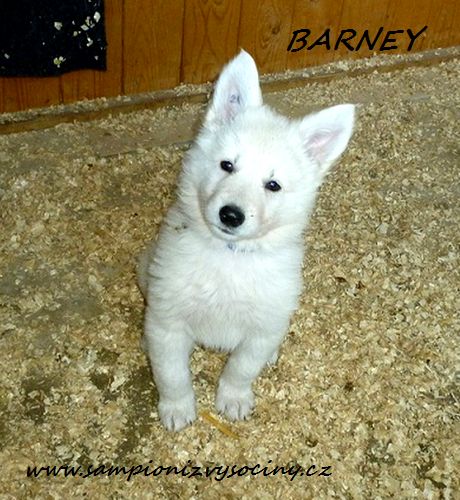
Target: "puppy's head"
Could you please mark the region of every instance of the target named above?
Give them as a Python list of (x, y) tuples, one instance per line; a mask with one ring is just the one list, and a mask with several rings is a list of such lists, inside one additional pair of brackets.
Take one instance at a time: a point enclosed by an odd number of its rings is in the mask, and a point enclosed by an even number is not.
[(308, 213), (313, 204), (316, 191), (329, 168), (345, 149), (352, 132), (354, 113), (354, 105), (336, 106), (298, 120), (289, 120), (263, 105), (257, 69), (253, 59), (243, 51), (226, 66), (219, 77), (205, 120), (203, 128), (185, 164), (182, 195), (190, 200), (195, 198), (201, 218), (208, 230), (216, 237), (227, 241), (256, 240), (274, 238), (291, 230), (298, 234), (306, 224)]

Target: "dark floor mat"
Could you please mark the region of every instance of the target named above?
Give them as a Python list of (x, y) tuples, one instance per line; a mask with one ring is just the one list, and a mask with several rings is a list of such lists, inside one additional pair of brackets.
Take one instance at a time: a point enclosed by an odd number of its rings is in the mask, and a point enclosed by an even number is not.
[(106, 69), (106, 42), (104, 22), (104, 7), (103, 0), (0, 0), (0, 76), (46, 76), (59, 75), (76, 69)]

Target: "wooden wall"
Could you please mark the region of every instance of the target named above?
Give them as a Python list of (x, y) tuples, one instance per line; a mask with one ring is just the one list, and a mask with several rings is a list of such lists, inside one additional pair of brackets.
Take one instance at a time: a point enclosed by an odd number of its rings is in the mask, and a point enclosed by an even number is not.
[[(317, 65), (340, 59), (369, 57), (373, 51), (362, 48), (358, 51), (350, 51), (343, 45), (337, 50), (329, 50), (324, 46), (288, 53), (287, 48), (294, 30), (307, 28), (313, 31), (308, 39), (312, 42), (327, 28), (331, 28), (331, 39), (334, 44), (341, 29), (355, 29), (360, 36), (366, 28), (372, 37), (381, 26), (386, 30), (411, 29), (415, 32), (428, 25), (427, 31), (415, 42), (413, 51), (460, 45), (460, 2), (456, 0), (203, 0), (106, 0), (106, 24), (108, 43), (108, 68), (107, 72), (87, 71), (73, 72), (60, 77), (42, 78), (0, 78), (0, 112), (20, 110), (99, 97), (108, 97), (171, 88), (181, 83), (199, 83), (214, 79), (222, 65), (242, 47), (254, 56), (262, 73), (275, 72)], [(398, 50), (391, 50), (384, 53), (407, 53), (408, 34), (398, 34)]]

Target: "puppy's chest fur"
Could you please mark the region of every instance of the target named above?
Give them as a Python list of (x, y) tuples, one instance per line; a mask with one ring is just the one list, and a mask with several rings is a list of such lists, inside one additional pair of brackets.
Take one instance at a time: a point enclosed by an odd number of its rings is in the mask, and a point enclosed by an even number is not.
[(149, 288), (149, 301), (158, 315), (169, 321), (179, 321), (186, 327), (195, 341), (206, 346), (227, 350), (231, 350), (247, 335), (270, 335), (271, 330), (278, 332), (281, 325), (285, 325), (296, 306), (301, 286), (300, 267), (301, 250), (292, 248), (284, 251), (239, 251), (238, 247), (223, 241), (210, 245), (208, 240), (191, 229), (169, 226), (160, 236), (151, 269), (151, 278)]

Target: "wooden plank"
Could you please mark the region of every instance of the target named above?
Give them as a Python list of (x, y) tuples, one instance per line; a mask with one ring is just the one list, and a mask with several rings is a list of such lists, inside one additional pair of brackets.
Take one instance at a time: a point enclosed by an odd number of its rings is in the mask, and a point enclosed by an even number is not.
[(75, 102), (81, 100), (98, 98), (95, 81), (94, 71), (88, 70), (80, 70), (64, 74), (60, 78), (60, 87), (63, 103)]
[(174, 87), (180, 83), (180, 70), (182, 46), (182, 34), (184, 11), (184, 0), (161, 0), (153, 2), (152, 0), (137, 0), (124, 2), (123, 43), (123, 94), (129, 94)]
[(290, 36), (293, 16), (295, 9), (296, 0), (265, 0), (258, 2), (243, 2), (241, 19), (239, 45), (252, 54), (255, 59), (261, 73), (279, 72), (287, 69), (287, 58), (288, 54), (286, 48)]
[(387, 30), (410, 28), (415, 31), (428, 24), (427, 32), (417, 40), (413, 51), (460, 45), (460, 2), (456, 0), (444, 0), (441, 5), (437, 0), (379, 0), (262, 0), (258, 2), (237, 0), (185, 0), (159, 1), (143, 0), (106, 0), (106, 26), (108, 41), (108, 72), (84, 70), (59, 77), (39, 78), (0, 78), (0, 112), (22, 110), (101, 96), (112, 96), (171, 88), (182, 82), (201, 83), (215, 78), (222, 67), (242, 46), (254, 56), (262, 73), (315, 66), (339, 59), (352, 59), (372, 56), (373, 50), (363, 47), (358, 51), (348, 51), (343, 44), (336, 50), (328, 50), (324, 47), (292, 53), (286, 50), (294, 29), (309, 28), (318, 36), (328, 27), (334, 32), (334, 42), (340, 29), (354, 29), (360, 33), (367, 29), (372, 36), (382, 26)]
[(121, 94), (123, 90), (122, 84), (123, 74), (123, 61), (121, 56), (123, 52), (123, 10), (124, 0), (105, 0), (105, 22), (107, 42), (107, 72), (95, 72), (95, 83), (98, 96), (116, 96)]
[(28, 78), (10, 77), (5, 77), (3, 80), (3, 95), (0, 103), (3, 106), (0, 112), (10, 112), (32, 108), (48, 106), (59, 104), (61, 100), (59, 81), (59, 77), (33, 77)]
[[(345, 0), (322, 0), (307, 2), (300, 0), (296, 0), (295, 5), (290, 35), (286, 40), (284, 50), (286, 50), (289, 43), (295, 30), (307, 29), (311, 31), (307, 38), (308, 45), (310, 45), (319, 38), (324, 31), (329, 28), (332, 33), (336, 33), (340, 28), (342, 13), (345, 9)], [(323, 45), (319, 45), (310, 51), (306, 48), (295, 52), (288, 52), (288, 59), (287, 66), (291, 69), (301, 68), (319, 65), (332, 60), (335, 54), (329, 50)], [(384, 0), (379, 3), (379, 9), (382, 4), (386, 4)], [(300, 43), (293, 46), (294, 48), (301, 47)], [(362, 2), (355, 2), (361, 5)]]
[[(458, 29), (460, 22), (460, 8), (457, 0), (446, 0), (440, 4), (438, 0), (406, 0), (402, 2), (395, 0), (390, 0), (388, 4), (384, 24), (387, 29), (394, 30), (406, 30), (410, 28), (414, 35), (427, 25), (427, 30), (420, 35), (412, 46), (412, 52), (452, 46), (460, 44), (460, 33)], [(408, 36), (396, 35), (405, 38), (404, 42), (399, 44), (399, 49), (387, 53), (407, 53), (408, 43)], [(372, 54), (364, 52), (361, 56), (367, 57)], [(374, 21), (375, 14), (371, 9), (372, 21)], [(348, 0), (351, 4), (352, 0)]]
[(423, 48), (447, 47), (460, 45), (460, 5), (458, 0), (445, 0), (441, 3), (436, 0), (431, 0), (431, 6), (426, 24), (428, 24), (428, 31)]
[[(107, 106), (101, 107), (94, 105), (92, 109), (83, 110), (72, 106), (56, 109), (49, 113), (30, 112), (21, 119), (16, 116), (9, 121), (0, 122), (0, 134), (15, 133), (52, 127), (60, 123), (71, 123), (77, 121), (85, 121), (99, 119), (124, 113), (129, 113), (146, 109), (155, 109), (166, 106), (178, 106), (184, 103), (206, 103), (210, 86), (198, 90), (192, 89), (179, 93), (175, 90), (165, 90), (149, 94), (140, 94), (121, 100), (117, 98), (110, 100)], [(316, 68), (312, 71), (312, 75), (308, 77), (308, 70), (303, 70), (286, 74), (284, 78), (279, 77), (262, 82), (262, 93), (273, 92), (278, 92), (316, 82), (321, 83), (344, 77), (363, 75), (375, 72), (384, 73), (403, 69), (415, 66), (427, 66), (460, 58), (460, 49), (451, 48), (425, 52), (417, 55), (413, 54), (403, 59), (390, 58), (386, 64), (380, 64), (376, 66), (366, 64), (350, 69), (331, 72), (326, 69)]]
[[(310, 50), (305, 49), (290, 53), (288, 57), (288, 67), (293, 69), (323, 64), (336, 60), (370, 57), (375, 53), (406, 54), (410, 40), (407, 33), (393, 35), (398, 39), (395, 44), (387, 44), (387, 46), (397, 45), (398, 49), (379, 52), (384, 36), (388, 30), (406, 30), (410, 28), (414, 35), (427, 25), (427, 30), (419, 36), (413, 46), (411, 51), (418, 51), (460, 44), (459, 32), (456, 28), (460, 22), (458, 2), (454, 0), (446, 0), (440, 10), (438, 0), (407, 0), (403, 2), (396, 0), (381, 0), (377, 6), (374, 0), (343, 0), (342, 4), (333, 0), (319, 0), (315, 3), (311, 2), (306, 6), (305, 2), (298, 0), (294, 12), (292, 30), (307, 28), (313, 31), (309, 37), (309, 45), (313, 43), (325, 29), (330, 28), (331, 38), (331, 46), (329, 50), (324, 46), (318, 46)], [(372, 40), (382, 26), (384, 30), (373, 50), (364, 42), (358, 50), (349, 50), (342, 42), (336, 51), (334, 46), (341, 30), (353, 29), (357, 32), (356, 38), (349, 42), (354, 48), (366, 29)]]
[(215, 79), (223, 64), (236, 54), (238, 47), (238, 33), (240, 17), (240, 7), (241, 1), (223, 0), (188, 0), (186, 3), (183, 29), (184, 37), (183, 54), (181, 76), (181, 81), (188, 83), (199, 83)]
[[(384, 29), (379, 39), (384, 39), (384, 35), (388, 29), (399, 29), (399, 23), (396, 28), (388, 22), (388, 10), (392, 0), (384, 0), (380, 1), (377, 9), (375, 0), (361, 0), (358, 2), (351, 0), (343, 0), (342, 8), (334, 29), (333, 44), (335, 44), (341, 30), (356, 30), (356, 36), (350, 40), (349, 45), (356, 48), (360, 42), (359, 41), (367, 29), (369, 38), (372, 42), (378, 34), (381, 27), (385, 28)], [(370, 48), (364, 41), (358, 50), (350, 51), (345, 44), (340, 44), (337, 50), (334, 50), (324, 53), (324, 62), (343, 59), (355, 59), (368, 57), (372, 56), (375, 50)]]
[(107, 43), (107, 71), (81, 70), (65, 74), (60, 77), (60, 88), (63, 103), (67, 103), (85, 99), (91, 99), (104, 96), (108, 97), (122, 94), (122, 61), (121, 57), (122, 49), (122, 40), (123, 30), (122, 26), (123, 12), (123, 0), (105, 0), (105, 20)]
[[(434, 39), (430, 20), (434, 2), (440, 4), (436, 0), (405, 0), (405, 2), (398, 2), (398, 0), (391, 0), (388, 8), (385, 22), (389, 29), (396, 30), (400, 29), (405, 30), (410, 29), (415, 35), (426, 26), (428, 26), (427, 30), (422, 33), (413, 44), (412, 51), (419, 51), (429, 47), (434, 49), (437, 45)], [(401, 45), (399, 50), (388, 52), (391, 53), (407, 53), (408, 46), (408, 42), (404, 41)]]

